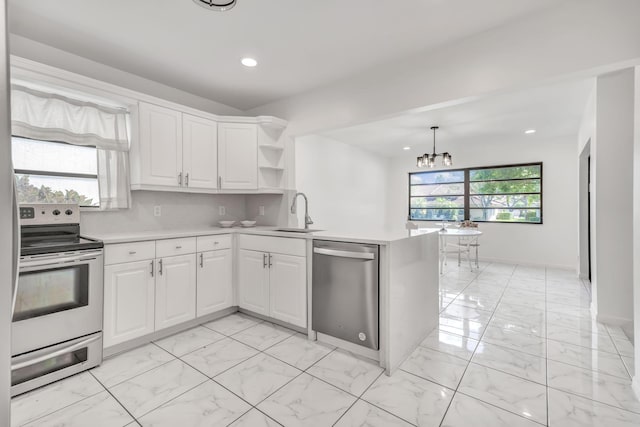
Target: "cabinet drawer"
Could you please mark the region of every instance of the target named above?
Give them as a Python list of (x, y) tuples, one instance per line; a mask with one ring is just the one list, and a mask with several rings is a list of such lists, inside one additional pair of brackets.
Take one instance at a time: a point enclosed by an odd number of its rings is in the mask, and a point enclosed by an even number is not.
[(196, 240), (195, 236), (190, 238), (169, 239), (156, 241), (156, 257), (159, 258), (187, 254), (196, 252)]
[(104, 261), (105, 265), (117, 264), (153, 259), (155, 258), (155, 252), (156, 248), (155, 241), (147, 241), (143, 242), (137, 242), (105, 245), (104, 252)]
[(251, 235), (244, 235), (240, 234), (238, 237), (239, 248), (251, 250), (300, 256), (306, 256), (306, 239), (265, 236)]
[(232, 236), (229, 234), (220, 235), (202, 236), (197, 237), (197, 251), (201, 252), (222, 249), (228, 249), (232, 247)]

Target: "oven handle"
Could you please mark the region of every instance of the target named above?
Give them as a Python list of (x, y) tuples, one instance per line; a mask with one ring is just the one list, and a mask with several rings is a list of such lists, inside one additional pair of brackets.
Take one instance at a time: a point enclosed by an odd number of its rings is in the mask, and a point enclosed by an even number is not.
[(62, 355), (79, 349), (85, 347), (101, 338), (101, 335), (96, 335), (80, 342), (69, 345), (53, 352), (34, 357), (23, 361), (12, 364), (11, 369), (12, 371), (34, 365), (52, 358), (57, 357)]
[(51, 266), (74, 263), (81, 263), (85, 261), (93, 260), (102, 255), (102, 251), (95, 251), (86, 253), (69, 256), (55, 257), (49, 257), (41, 259), (31, 259), (22, 261), (20, 265), (20, 270), (22, 271), (32, 267), (36, 267)]
[(15, 174), (12, 168), (13, 198), (13, 243), (12, 247), (13, 249), (12, 284), (12, 295), (11, 316), (14, 313), (17, 296), (17, 292), (19, 276), (19, 270), (21, 246), (19, 211), (17, 188)]

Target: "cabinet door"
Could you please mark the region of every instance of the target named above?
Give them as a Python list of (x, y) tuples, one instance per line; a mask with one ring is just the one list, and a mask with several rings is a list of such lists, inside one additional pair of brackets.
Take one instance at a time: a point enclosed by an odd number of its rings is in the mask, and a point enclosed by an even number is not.
[(183, 255), (163, 258), (157, 261), (156, 294), (156, 316), (155, 325), (157, 330), (172, 326), (195, 318), (196, 308), (196, 254)]
[(238, 267), (238, 284), (239, 306), (246, 309), (262, 315), (268, 315), (269, 311), (269, 287), (268, 280), (269, 272), (265, 257), (269, 255), (262, 252), (247, 250), (239, 250)]
[(202, 252), (198, 254), (197, 285), (197, 315), (198, 317), (224, 309), (233, 306), (232, 261), (232, 254), (231, 249)]
[(257, 180), (257, 124), (229, 123), (218, 123), (218, 129), (219, 159), (218, 163), (222, 189), (257, 189), (258, 185)]
[(119, 264), (105, 266), (104, 287), (104, 346), (107, 347), (145, 335), (154, 332), (155, 294), (155, 280), (153, 276), (153, 260)]
[(305, 257), (276, 254), (270, 254), (270, 316), (297, 326), (303, 327), (307, 327), (307, 288), (306, 259)]
[(218, 148), (217, 139), (217, 123), (214, 121), (183, 114), (183, 162), (184, 186), (193, 188), (216, 189), (218, 185), (217, 152)]
[(141, 184), (180, 187), (179, 176), (182, 171), (182, 116), (180, 112), (146, 103), (139, 103), (139, 134), (141, 173)]

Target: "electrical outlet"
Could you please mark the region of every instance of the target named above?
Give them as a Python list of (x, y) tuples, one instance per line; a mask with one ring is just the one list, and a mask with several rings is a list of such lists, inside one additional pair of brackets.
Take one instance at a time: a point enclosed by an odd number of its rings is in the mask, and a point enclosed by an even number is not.
[(265, 214), (265, 207), (263, 206), (259, 206), (259, 214), (260, 216), (264, 216)]
[(160, 217), (161, 215), (161, 206), (154, 206), (154, 216), (156, 217)]
[(225, 216), (226, 214), (226, 210), (225, 206), (219, 206), (219, 215), (221, 216)]

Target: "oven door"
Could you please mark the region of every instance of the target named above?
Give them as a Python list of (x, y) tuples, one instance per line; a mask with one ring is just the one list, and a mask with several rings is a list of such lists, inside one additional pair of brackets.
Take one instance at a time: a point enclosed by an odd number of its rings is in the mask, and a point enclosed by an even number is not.
[(103, 302), (103, 257), (101, 249), (59, 254), (50, 254), (21, 258), (20, 268), (12, 327), (12, 355), (14, 356), (94, 333), (102, 330)]

